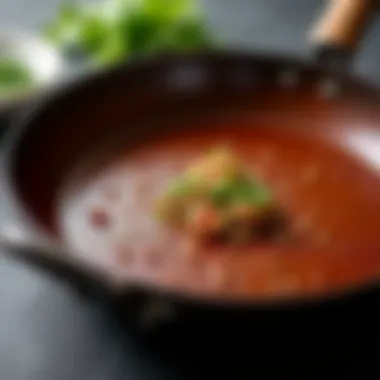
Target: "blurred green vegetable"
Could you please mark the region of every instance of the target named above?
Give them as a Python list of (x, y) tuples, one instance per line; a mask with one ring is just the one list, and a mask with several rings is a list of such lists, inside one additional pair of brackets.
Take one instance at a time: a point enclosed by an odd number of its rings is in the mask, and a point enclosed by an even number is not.
[(34, 83), (34, 79), (30, 71), (23, 63), (19, 61), (14, 59), (7, 58), (5, 59), (0, 59), (0, 98), (7, 98), (29, 89)]
[(198, 9), (194, 0), (104, 0), (103, 2), (94, 6), (84, 6), (68, 3), (63, 4), (56, 19), (44, 29), (44, 35), (53, 43), (57, 45), (65, 51), (69, 50), (79, 52), (88, 58), (93, 63), (97, 65), (105, 65), (118, 63), (132, 56), (138, 56), (163, 51), (172, 51), (196, 49), (214, 46), (216, 42), (209, 33), (207, 25)]

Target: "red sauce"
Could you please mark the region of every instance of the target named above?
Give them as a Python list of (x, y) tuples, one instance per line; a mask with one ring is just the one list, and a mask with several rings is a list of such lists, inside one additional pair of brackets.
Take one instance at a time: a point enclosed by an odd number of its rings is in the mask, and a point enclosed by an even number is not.
[[(268, 129), (248, 129), (234, 125), (223, 128), (203, 128), (196, 133), (184, 132), (147, 142), (117, 157), (84, 184), (80, 181), (83, 177), (80, 172), (76, 173), (62, 196), (60, 218), (64, 239), (76, 250), (106, 265), (110, 265), (123, 276), (141, 279), (180, 290), (242, 298), (251, 298), (306, 295), (335, 291), (358, 285), (380, 274), (380, 199), (378, 195), (379, 179), (371, 170), (341, 147), (335, 146), (331, 138), (329, 142), (300, 133), (272, 131)], [(170, 230), (155, 219), (153, 205), (157, 196), (171, 179), (176, 177), (194, 159), (216, 145), (226, 142), (243, 157), (250, 170), (270, 185), (280, 203), (289, 214), (294, 228), (308, 237), (301, 241), (286, 242), (280, 240), (272, 243), (239, 248), (220, 246), (202, 247)], [(102, 230), (87, 217), (92, 210), (98, 210), (99, 205), (106, 210), (113, 225)]]

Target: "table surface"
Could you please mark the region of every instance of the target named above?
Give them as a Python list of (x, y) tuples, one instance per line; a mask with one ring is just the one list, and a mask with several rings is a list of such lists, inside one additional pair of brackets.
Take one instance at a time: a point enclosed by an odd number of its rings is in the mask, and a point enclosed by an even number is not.
[[(216, 376), (214, 365), (206, 365), (209, 357), (197, 357), (196, 352), (190, 359), (166, 352), (165, 359), (159, 359), (127, 331), (118, 329), (98, 304), (77, 296), (63, 283), (58, 282), (33, 269), (0, 257), (0, 380), (74, 380), (163, 379), (201, 378), (208, 375)], [(202, 0), (212, 27), (229, 43), (246, 47), (278, 51), (299, 55), (311, 54), (305, 37), (308, 27), (323, 4), (322, 0)], [(289, 378), (306, 368), (315, 370), (331, 363), (347, 366), (349, 361), (351, 371), (355, 368), (359, 370), (363, 364), (364, 342), (362, 346), (354, 347), (350, 350), (350, 358), (330, 354), (315, 361), (302, 362), (295, 360), (290, 365), (255, 360), (255, 356), (239, 362), (215, 361), (225, 374), (229, 374), (238, 379), (251, 378), (259, 373), (261, 377), (268, 376), (272, 370), (282, 371), (282, 377)], [(0, 0), (0, 25), (14, 25), (35, 30), (53, 15), (60, 0)], [(375, 22), (356, 61), (355, 70), (374, 81), (380, 80), (380, 24)], [(0, 197), (0, 208), (2, 223), (11, 223), (6, 201)], [(374, 331), (372, 338), (376, 341), (376, 336)], [(358, 355), (360, 359), (353, 360)]]

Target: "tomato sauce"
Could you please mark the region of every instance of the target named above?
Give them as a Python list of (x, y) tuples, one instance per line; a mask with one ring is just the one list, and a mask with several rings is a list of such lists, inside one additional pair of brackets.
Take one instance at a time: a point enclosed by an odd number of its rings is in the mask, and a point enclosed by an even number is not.
[[(356, 286), (380, 275), (380, 214), (379, 177), (343, 145), (338, 146), (332, 138), (327, 140), (294, 130), (276, 130), (265, 125), (260, 128), (249, 128), (231, 123), (224, 126), (198, 128), (196, 133), (186, 130), (145, 141), (112, 159), (89, 179), (85, 180), (81, 170), (73, 174), (61, 195), (58, 217), (64, 240), (76, 251), (111, 268), (122, 277), (146, 281), (183, 291), (247, 299), (268, 298), (283, 296), (304, 296), (331, 292)], [(248, 168), (271, 188), (277, 200), (289, 215), (292, 228), (305, 238), (301, 240), (277, 241), (240, 247), (219, 245), (201, 246), (185, 236), (171, 230), (156, 219), (153, 210), (155, 200), (170, 180), (181, 174), (190, 162), (218, 144), (227, 144), (242, 157)]]

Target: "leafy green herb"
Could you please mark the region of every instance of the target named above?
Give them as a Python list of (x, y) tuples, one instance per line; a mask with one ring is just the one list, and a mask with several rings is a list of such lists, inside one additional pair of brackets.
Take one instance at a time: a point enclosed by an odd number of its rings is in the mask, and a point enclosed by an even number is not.
[(67, 3), (62, 6), (56, 19), (46, 27), (43, 33), (50, 41), (65, 50), (81, 51), (89, 60), (97, 65), (106, 65), (118, 63), (132, 56), (145, 55), (161, 51), (184, 50), (203, 48), (212, 46), (216, 43), (210, 35), (207, 26), (193, 0), (105, 0), (97, 6), (88, 7)]
[(273, 199), (271, 191), (265, 184), (250, 176), (244, 169), (244, 165), (229, 151), (217, 149), (206, 155), (195, 162), (178, 178), (173, 181), (166, 190), (163, 196), (158, 199), (157, 207), (157, 214), (160, 219), (176, 228), (181, 228), (193, 234), (196, 238), (219, 239), (235, 243), (246, 243), (258, 237), (265, 237), (277, 232), (278, 218), (282, 219), (282, 213), (278, 208), (277, 202)]
[(247, 178), (241, 178), (219, 184), (212, 188), (210, 194), (211, 200), (216, 207), (224, 207), (236, 203), (244, 203), (255, 206), (262, 206), (270, 202), (271, 198), (269, 190), (263, 185)]
[(0, 97), (6, 97), (11, 96), (30, 87), (33, 83), (33, 77), (27, 67), (17, 60), (7, 59), (0, 59)]

